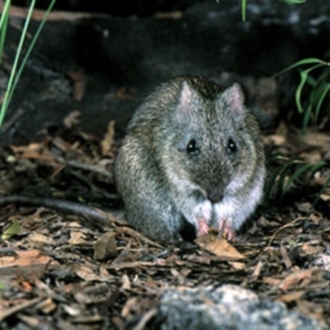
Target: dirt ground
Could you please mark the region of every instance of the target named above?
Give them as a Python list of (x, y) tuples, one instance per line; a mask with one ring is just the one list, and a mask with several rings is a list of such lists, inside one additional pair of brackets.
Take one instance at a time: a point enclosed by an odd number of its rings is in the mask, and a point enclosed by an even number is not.
[[(168, 286), (192, 287), (210, 285), (235, 284), (254, 290), (260, 297), (284, 302), (289, 308), (330, 324), (329, 302), (330, 258), (329, 252), (330, 236), (329, 201), (330, 189), (324, 189), (316, 206), (311, 206), (329, 174), (326, 169), (300, 178), (281, 199), (275, 194), (266, 198), (249, 223), (238, 233), (237, 240), (232, 244), (223, 239), (214, 240), (210, 235), (197, 243), (189, 242), (175, 246), (161, 246), (140, 234), (115, 216), (123, 208), (114, 188), (112, 171), (113, 163), (120, 142), (113, 139), (115, 127), (113, 122), (108, 123), (101, 140), (80, 129), (78, 114), (74, 112), (65, 118), (61, 127), (41, 131), (26, 145), (8, 145), (0, 150), (0, 192), (2, 196), (19, 194), (24, 196), (58, 198), (88, 205), (110, 212), (108, 223), (88, 220), (88, 216), (67, 214), (42, 207), (9, 204), (0, 208), (0, 320), (2, 329), (48, 328), (69, 329), (73, 327), (84, 329), (115, 328), (122, 329), (155, 327), (155, 308), (163, 289)], [(269, 177), (282, 164), (294, 158), (315, 163), (329, 158), (330, 136), (308, 130), (303, 139), (297, 131), (281, 122), (276, 129), (265, 132), (264, 138), (268, 163)]]

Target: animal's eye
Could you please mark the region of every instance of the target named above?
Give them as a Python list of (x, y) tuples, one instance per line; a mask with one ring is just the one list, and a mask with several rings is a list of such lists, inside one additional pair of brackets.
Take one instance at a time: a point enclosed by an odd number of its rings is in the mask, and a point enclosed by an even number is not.
[(186, 149), (187, 153), (192, 154), (190, 155), (197, 154), (198, 154), (200, 149), (197, 145), (197, 143), (195, 139), (191, 139), (187, 145), (187, 148)]
[(236, 152), (237, 151), (237, 147), (234, 141), (230, 138), (229, 138), (227, 142), (227, 144), (226, 148), (227, 154), (232, 154)]

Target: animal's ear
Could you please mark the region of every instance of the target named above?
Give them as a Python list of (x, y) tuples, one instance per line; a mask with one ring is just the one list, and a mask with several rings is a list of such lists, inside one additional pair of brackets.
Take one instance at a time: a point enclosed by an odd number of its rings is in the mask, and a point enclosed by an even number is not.
[(242, 90), (239, 84), (235, 83), (230, 87), (228, 88), (218, 97), (217, 104), (218, 108), (227, 107), (229, 108), (225, 110), (231, 111), (235, 117), (235, 118), (239, 119), (243, 119), (246, 115), (247, 111), (244, 105), (244, 95)]
[(193, 86), (186, 81), (185, 80), (181, 82), (181, 87), (179, 95), (177, 110), (177, 119), (180, 121), (186, 121), (189, 116), (189, 115), (200, 101), (200, 99), (201, 99), (199, 94)]

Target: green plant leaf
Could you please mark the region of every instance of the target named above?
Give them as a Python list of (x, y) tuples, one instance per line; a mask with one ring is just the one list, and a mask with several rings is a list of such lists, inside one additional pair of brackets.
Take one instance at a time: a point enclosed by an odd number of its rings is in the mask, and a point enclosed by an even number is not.
[(311, 67), (311, 68), (304, 70), (300, 73), (301, 79), (299, 84), (296, 90), (295, 97), (296, 102), (298, 110), (301, 114), (303, 112), (303, 108), (301, 104), (301, 93), (304, 86), (309, 76), (309, 73), (318, 68), (322, 66), (322, 64), (318, 64), (316, 65)]
[(1, 236), (1, 240), (7, 240), (12, 236), (18, 233), (20, 229), (20, 225), (18, 221), (15, 219), (9, 227), (3, 232)]
[(302, 59), (276, 74), (272, 77), (276, 77), (285, 73), (293, 69), (303, 65), (312, 64), (329, 65), (330, 65), (330, 64), (326, 62), (316, 58), (305, 58), (307, 59)]

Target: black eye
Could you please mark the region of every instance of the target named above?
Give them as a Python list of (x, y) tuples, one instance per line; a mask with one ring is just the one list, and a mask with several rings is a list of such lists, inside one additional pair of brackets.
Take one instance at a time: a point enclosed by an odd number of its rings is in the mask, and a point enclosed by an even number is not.
[(236, 152), (237, 150), (237, 148), (235, 143), (231, 138), (229, 139), (228, 139), (226, 148), (227, 154), (232, 154)]
[(200, 148), (198, 147), (195, 139), (191, 139), (187, 145), (187, 148), (186, 149), (187, 153), (192, 154), (198, 154)]

